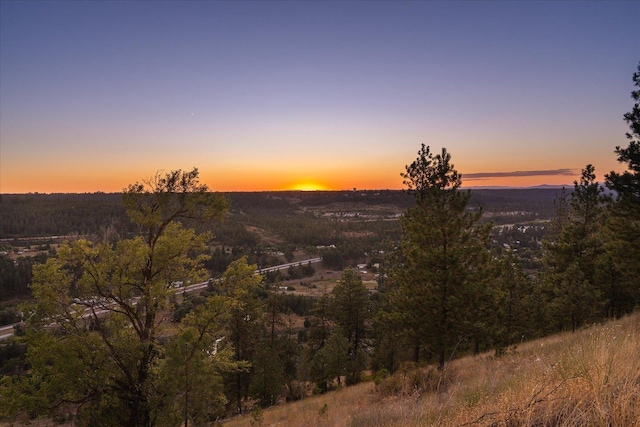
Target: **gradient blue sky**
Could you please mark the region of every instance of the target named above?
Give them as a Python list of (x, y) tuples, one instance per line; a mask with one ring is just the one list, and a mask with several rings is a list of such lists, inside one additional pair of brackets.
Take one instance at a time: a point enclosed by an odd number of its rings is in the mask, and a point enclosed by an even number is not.
[(640, 1), (500, 2), (246, 2), (157, 2), (21, 1), (1, 0), (0, 11), (0, 193), (118, 191), (161, 170), (200, 168), (202, 181), (215, 190), (277, 190), (312, 184), (334, 189), (402, 187), (401, 171), (414, 160), (421, 143), (449, 150), (465, 185), (526, 185), (571, 183), (587, 163), (594, 164), (599, 177), (613, 169), (621, 170), (613, 152), (616, 145), (626, 145), (623, 114), (631, 108), (632, 75), (640, 58)]

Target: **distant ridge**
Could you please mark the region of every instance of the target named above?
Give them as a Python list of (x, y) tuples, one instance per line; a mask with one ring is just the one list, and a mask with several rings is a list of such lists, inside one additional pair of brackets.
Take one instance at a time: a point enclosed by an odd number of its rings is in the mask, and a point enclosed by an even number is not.
[(558, 184), (554, 185), (546, 184), (536, 186), (532, 187), (525, 187), (527, 188), (531, 188), (550, 189), (556, 189), (569, 188), (573, 188), (574, 184)]
[(543, 185), (531, 186), (479, 186), (465, 187), (463, 184), (463, 188), (471, 190), (502, 190), (525, 189), (548, 189), (552, 190), (554, 189), (558, 190), (564, 188), (570, 189), (573, 188), (573, 184), (554, 184), (556, 185), (548, 184), (541, 184)]

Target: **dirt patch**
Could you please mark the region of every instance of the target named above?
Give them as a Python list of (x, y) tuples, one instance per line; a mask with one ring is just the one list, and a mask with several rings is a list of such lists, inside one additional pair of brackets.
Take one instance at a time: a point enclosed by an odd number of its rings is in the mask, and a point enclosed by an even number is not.
[(343, 202), (341, 203), (335, 202), (330, 204), (315, 206), (307, 206), (302, 208), (306, 211), (312, 212), (316, 215), (337, 220), (346, 221), (367, 221), (378, 220), (397, 219), (405, 210), (395, 205), (380, 205), (352, 202)]
[[(280, 286), (294, 288), (295, 290), (283, 292), (299, 295), (318, 297), (327, 293), (331, 293), (336, 285), (339, 281), (342, 275), (342, 271), (322, 270), (318, 270), (314, 276), (307, 278), (292, 280), (286, 280), (280, 283)], [(377, 276), (373, 273), (362, 270), (357, 270), (362, 278), (365, 286), (369, 291), (377, 291)]]

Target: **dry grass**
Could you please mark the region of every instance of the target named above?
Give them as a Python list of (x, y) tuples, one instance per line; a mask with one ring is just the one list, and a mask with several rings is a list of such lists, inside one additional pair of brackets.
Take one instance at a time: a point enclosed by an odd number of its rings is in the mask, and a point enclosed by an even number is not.
[[(370, 382), (291, 404), (279, 406), (263, 411), (260, 417), (243, 416), (228, 421), (224, 425), (233, 426), (261, 425), (266, 426), (476, 426), (506, 427), (529, 426), (569, 427), (588, 426), (617, 427), (640, 426), (640, 316), (636, 315), (578, 332), (561, 334), (521, 345), (515, 351), (496, 359), (488, 354), (476, 357), (468, 357), (452, 362), (445, 371), (443, 380), (433, 382), (433, 371), (423, 371), (424, 382), (416, 381), (415, 373), (401, 373), (378, 386)], [(388, 393), (391, 380), (401, 384), (396, 393)]]
[(251, 414), (236, 417), (224, 423), (227, 426), (251, 426), (255, 425), (272, 426), (290, 426), (294, 425), (305, 426), (336, 426), (349, 425), (349, 421), (353, 419), (353, 414), (368, 410), (371, 403), (370, 398), (373, 394), (374, 385), (371, 381), (351, 387), (347, 387), (324, 395), (315, 396), (290, 404), (273, 407), (262, 412), (262, 422), (258, 422)]

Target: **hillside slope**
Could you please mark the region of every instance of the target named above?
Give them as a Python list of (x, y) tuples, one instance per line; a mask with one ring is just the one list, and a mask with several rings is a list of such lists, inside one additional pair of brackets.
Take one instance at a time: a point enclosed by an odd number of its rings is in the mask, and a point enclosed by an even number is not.
[(522, 344), (505, 355), (497, 358), (490, 354), (474, 357), (467, 357), (451, 362), (442, 376), (430, 369), (398, 373), (376, 385), (370, 382), (240, 417), (225, 421), (226, 426), (262, 425), (267, 426), (475, 426), (640, 426), (640, 314), (628, 317), (572, 333), (565, 333)]

